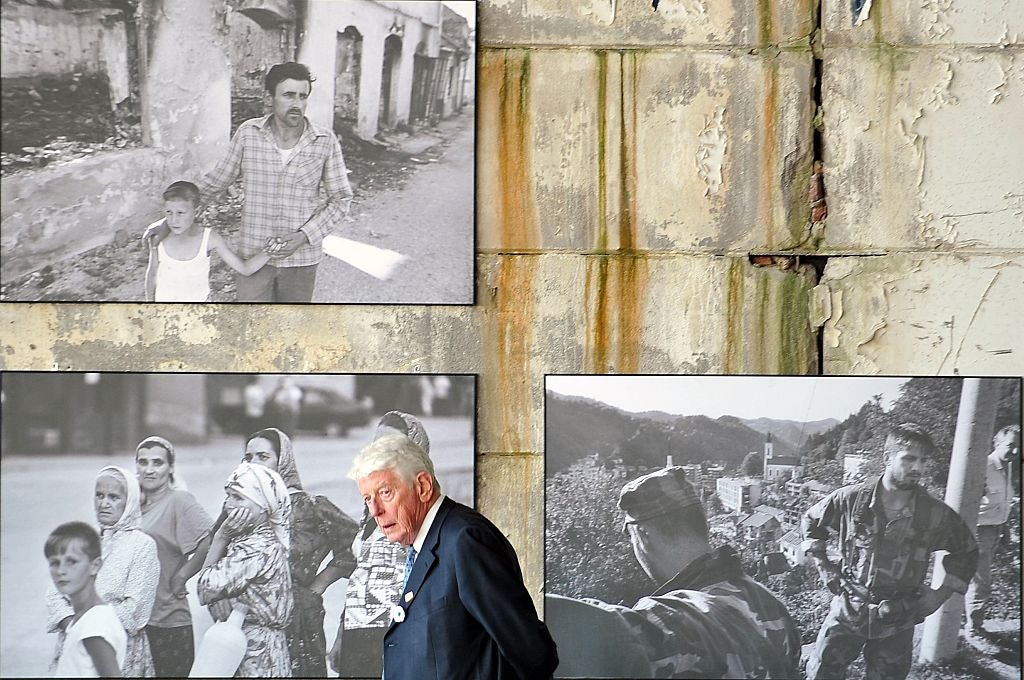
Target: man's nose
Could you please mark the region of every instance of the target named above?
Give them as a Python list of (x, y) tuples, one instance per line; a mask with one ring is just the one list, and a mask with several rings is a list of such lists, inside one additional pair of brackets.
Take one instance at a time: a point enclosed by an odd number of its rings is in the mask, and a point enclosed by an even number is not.
[(376, 517), (381, 514), (382, 510), (379, 503), (372, 499), (367, 502), (368, 509), (371, 516)]

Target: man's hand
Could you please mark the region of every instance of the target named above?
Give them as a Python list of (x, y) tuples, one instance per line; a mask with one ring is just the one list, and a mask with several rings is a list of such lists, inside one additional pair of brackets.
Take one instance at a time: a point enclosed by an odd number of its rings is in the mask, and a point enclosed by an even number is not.
[(303, 231), (298, 231), (284, 237), (268, 240), (268, 251), (274, 258), (281, 258), (289, 256), (295, 252), (300, 247), (309, 243), (307, 235)]
[(232, 612), (232, 607), (228, 599), (222, 599), (211, 602), (208, 606), (209, 612), (215, 621), (226, 621)]
[(836, 594), (841, 574), (839, 566), (827, 559), (824, 555), (812, 554), (819, 576), (828, 589)]
[(952, 593), (951, 589), (945, 586), (938, 589), (925, 589), (921, 596), (917, 600), (916, 612), (918, 620), (923, 620), (939, 609)]

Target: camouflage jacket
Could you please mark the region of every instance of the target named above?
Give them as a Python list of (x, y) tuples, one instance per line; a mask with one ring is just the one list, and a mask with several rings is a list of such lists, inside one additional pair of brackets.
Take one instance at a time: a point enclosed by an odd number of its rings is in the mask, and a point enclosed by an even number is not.
[(600, 606), (620, 614), (645, 649), (651, 669), (651, 678), (796, 678), (800, 649), (799, 633), (785, 606), (766, 589), (746, 575), (733, 548), (723, 546), (697, 559), (651, 595), (640, 599), (633, 608), (604, 604)]
[(872, 480), (840, 488), (810, 508), (803, 519), (804, 548), (806, 552), (825, 553), (826, 543), (832, 532), (837, 532), (843, 568), (857, 583), (866, 587), (876, 599), (906, 597), (925, 583), (931, 552), (948, 551), (940, 560), (945, 572), (942, 582), (931, 587), (948, 586), (957, 593), (964, 593), (974, 573), (978, 554), (976, 542), (966, 524), (954, 510), (929, 495), (923, 488), (917, 487), (911, 501), (898, 517), (886, 518), (878, 493), (880, 479)]

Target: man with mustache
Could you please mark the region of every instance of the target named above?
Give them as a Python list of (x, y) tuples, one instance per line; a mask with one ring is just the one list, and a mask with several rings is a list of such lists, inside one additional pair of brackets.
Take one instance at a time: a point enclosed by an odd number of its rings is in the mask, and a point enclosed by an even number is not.
[[(342, 222), (347, 213), (352, 194), (340, 145), (332, 130), (313, 124), (304, 115), (314, 79), (305, 65), (293, 61), (272, 66), (263, 80), (272, 107), (269, 115), (244, 121), (234, 134), (225, 157), (197, 183), (204, 199), (222, 192), (242, 176), (245, 196), (236, 252), (246, 259), (266, 249), (275, 259), (251, 276), (236, 274), (237, 299), (243, 302), (272, 302), (299, 303), (312, 301), (317, 268), (322, 256), (321, 240)], [(166, 234), (162, 228), (149, 235), (159, 239)]]
[[(840, 488), (809, 509), (803, 519), (804, 551), (814, 560), (823, 581), (835, 595), (807, 665), (807, 678), (844, 678), (849, 664), (864, 652), (867, 679), (899, 680), (906, 677), (911, 667), (914, 627), (939, 608), (953, 592), (964, 593), (975, 571), (979, 551), (970, 530), (955, 511), (929, 495), (920, 483), (935, 447), (929, 435), (917, 424), (903, 423), (889, 430), (884, 447), (886, 466), (882, 477)], [(941, 582), (925, 586), (931, 552), (949, 551), (939, 559), (946, 573)], [(825, 550), (831, 533), (838, 533), (840, 563), (832, 562)]]

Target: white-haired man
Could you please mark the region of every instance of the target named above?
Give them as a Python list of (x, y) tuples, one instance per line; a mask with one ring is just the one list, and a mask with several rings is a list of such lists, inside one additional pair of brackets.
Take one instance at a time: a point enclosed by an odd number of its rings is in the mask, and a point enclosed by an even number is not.
[(402, 598), (393, 611), (392, 623), (384, 637), (383, 662), (385, 680), (418, 680), (427, 676), (455, 680), (463, 678), (550, 678), (558, 662), (554, 643), (545, 625), (539, 619), (525, 586), (514, 549), (500, 531), (481, 514), (443, 495), (428, 455), (407, 436), (396, 435), (379, 438), (361, 451), (348, 474), (357, 484), (368, 509), (387, 539), (409, 547)]

